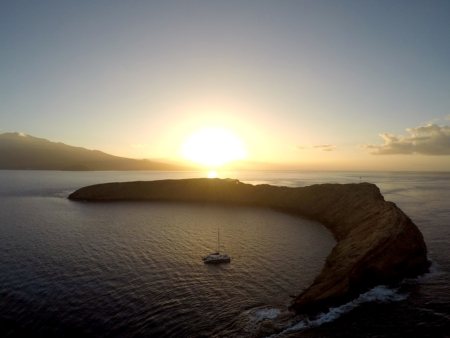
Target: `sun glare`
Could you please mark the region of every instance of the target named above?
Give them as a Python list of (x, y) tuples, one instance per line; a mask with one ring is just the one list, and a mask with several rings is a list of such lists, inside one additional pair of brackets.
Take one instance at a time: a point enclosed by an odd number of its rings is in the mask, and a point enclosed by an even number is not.
[(182, 146), (182, 153), (183, 157), (189, 160), (208, 167), (216, 168), (229, 162), (246, 158), (246, 151), (243, 143), (239, 137), (231, 131), (223, 128), (206, 128), (198, 131), (188, 137)]
[(210, 178), (217, 178), (218, 176), (217, 171), (213, 170), (211, 170), (210, 172), (209, 170), (207, 177)]

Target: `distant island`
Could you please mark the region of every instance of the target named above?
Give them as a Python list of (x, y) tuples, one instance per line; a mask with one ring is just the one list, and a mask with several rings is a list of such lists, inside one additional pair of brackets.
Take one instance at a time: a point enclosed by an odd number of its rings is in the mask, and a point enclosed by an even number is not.
[(350, 184), (323, 184), (294, 188), (265, 185), (249, 185), (233, 179), (186, 179), (182, 180), (169, 180), (100, 184), (81, 188), (70, 195), (68, 199), (86, 201), (127, 201), (131, 200), (164, 201), (175, 201), (247, 205), (273, 208), (319, 221), (333, 233), (337, 243), (327, 258), (324, 267), (311, 286), (294, 298), (290, 308), (299, 313), (316, 313), (350, 300), (373, 287), (381, 284), (388, 285), (395, 284), (407, 277), (413, 277), (428, 271), (427, 249), (422, 235), (416, 226), (394, 203), (385, 201), (377, 186), (368, 183)]
[(186, 168), (178, 165), (147, 160), (146, 159), (140, 160), (115, 156), (96, 150), (90, 150), (83, 148), (50, 141), (45, 139), (19, 133), (4, 133), (0, 135), (0, 169), (7, 170), (63, 170), (78, 171), (101, 170), (160, 170), (164, 171), (177, 170), (186, 170)]

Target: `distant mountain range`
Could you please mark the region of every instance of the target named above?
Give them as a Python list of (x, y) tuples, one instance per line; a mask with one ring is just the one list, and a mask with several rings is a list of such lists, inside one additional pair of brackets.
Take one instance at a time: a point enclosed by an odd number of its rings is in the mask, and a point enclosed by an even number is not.
[(77, 147), (50, 141), (45, 139), (19, 133), (4, 133), (0, 135), (0, 169), (21, 170), (25, 169), (38, 170), (71, 170), (75, 171), (98, 170), (182, 170), (187, 168), (178, 165), (147, 160), (139, 160), (115, 156), (96, 150), (89, 150), (81, 147)]

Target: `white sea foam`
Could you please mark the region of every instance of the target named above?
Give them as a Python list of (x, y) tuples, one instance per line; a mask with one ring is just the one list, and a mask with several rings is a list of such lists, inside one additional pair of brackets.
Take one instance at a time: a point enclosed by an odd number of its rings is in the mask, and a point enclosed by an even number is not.
[(431, 264), (429, 268), (429, 271), (415, 278), (411, 279), (407, 279), (407, 281), (415, 281), (421, 283), (419, 282), (424, 282), (435, 277), (444, 275), (445, 273), (440, 267), (437, 263), (431, 260)]
[(276, 308), (268, 307), (258, 307), (243, 312), (243, 318), (245, 318), (245, 330), (248, 334), (253, 333), (259, 330), (261, 324), (266, 320), (272, 321), (277, 319), (277, 317), (281, 314), (281, 310)]
[(273, 308), (260, 308), (262, 309), (258, 309), (252, 313), (253, 320), (257, 322), (259, 322), (266, 319), (270, 319), (272, 320), (276, 318), (280, 315), (281, 311), (279, 309)]
[(370, 302), (387, 303), (405, 300), (409, 295), (401, 293), (397, 289), (393, 289), (382, 285), (380, 285), (362, 294), (355, 299), (338, 307), (330, 308), (328, 312), (322, 313), (318, 315), (313, 319), (306, 318), (287, 328), (278, 334), (270, 336), (272, 338), (277, 337), (283, 334), (299, 331), (310, 328), (314, 328), (333, 321), (337, 319), (344, 314), (348, 313), (362, 304)]

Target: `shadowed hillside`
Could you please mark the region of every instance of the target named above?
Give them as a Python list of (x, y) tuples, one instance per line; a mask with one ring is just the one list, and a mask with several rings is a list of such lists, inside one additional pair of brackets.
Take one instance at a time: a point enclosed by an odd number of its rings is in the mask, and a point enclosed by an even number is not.
[(71, 146), (61, 143), (52, 142), (48, 140), (18, 133), (5, 133), (0, 135), (0, 169), (20, 170), (23, 169), (46, 170), (180, 170), (185, 169), (180, 166), (146, 160), (131, 159), (110, 155), (97, 150), (89, 150), (84, 148)]

